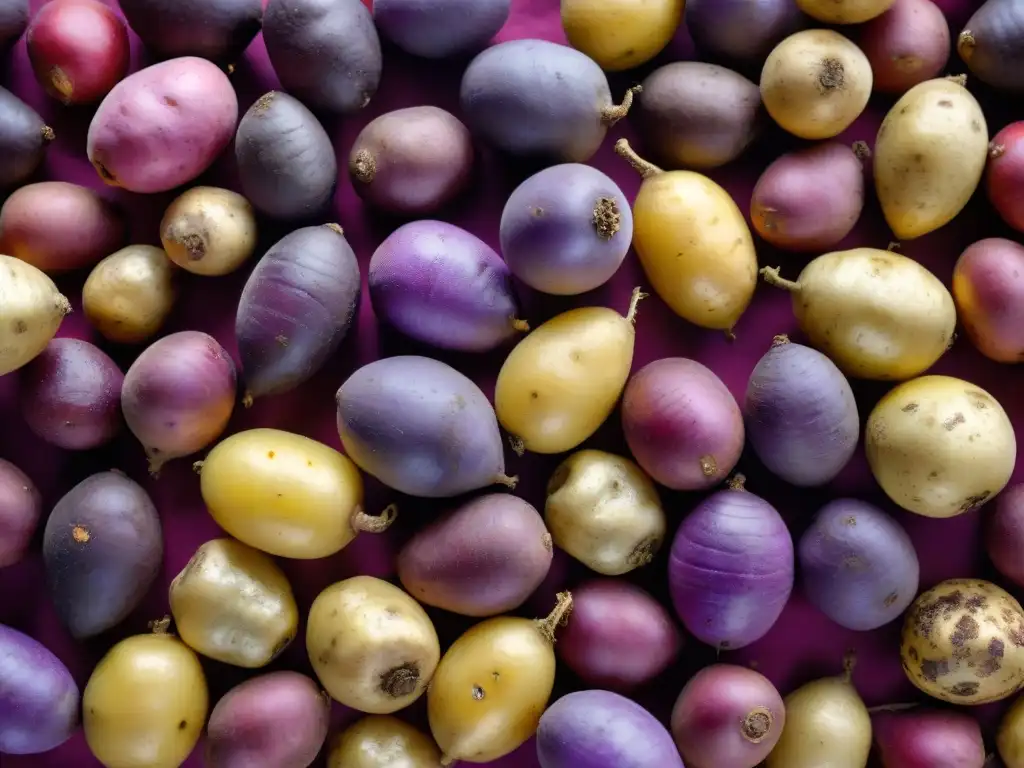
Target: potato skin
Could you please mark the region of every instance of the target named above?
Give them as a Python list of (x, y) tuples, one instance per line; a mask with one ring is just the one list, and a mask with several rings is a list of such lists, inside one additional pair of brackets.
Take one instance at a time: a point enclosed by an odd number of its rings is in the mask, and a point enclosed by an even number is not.
[(983, 355), (997, 362), (1014, 363), (1024, 360), (1024, 247), (1013, 241), (1001, 238), (986, 238), (967, 247), (957, 261), (953, 272), (952, 291), (959, 318), (970, 340)]
[(655, 156), (674, 168), (708, 169), (724, 165), (740, 156), (760, 132), (762, 115), (760, 93), (757, 86), (742, 75), (720, 66), (701, 62), (677, 62), (660, 67), (643, 81), (635, 112), (646, 145)]
[(357, 721), (336, 736), (327, 757), (327, 768), (440, 768), (442, 756), (433, 739), (406, 722), (390, 715), (369, 715)]
[(760, 80), (761, 97), (768, 113), (785, 130), (799, 138), (817, 140), (832, 138), (847, 129), (864, 110), (870, 97), (873, 81), (870, 63), (862, 51), (847, 38), (835, 31), (818, 29), (796, 32), (778, 44), (765, 61)]
[(1003, 716), (1000, 722), (996, 738), (996, 745), (999, 756), (1007, 768), (1021, 768), (1024, 764), (1024, 696), (1017, 699), (1007, 712)]
[(370, 12), (360, 0), (268, 0), (263, 19), (263, 35), (270, 61), (284, 89), (311, 107), (346, 114), (357, 112), (367, 105), (376, 92), (382, 72), (382, 55), (378, 35)]
[(217, 276), (228, 274), (234, 271), (252, 255), (257, 245), (257, 227), (254, 210), (245, 198), (230, 190), (213, 187), (193, 187), (174, 200), (166, 209), (160, 225), (160, 239), (169, 259), (184, 269), (195, 274)]
[(0, 7), (0, 53), (5, 52), (21, 35), (27, 26), (29, 15), (29, 0), (6, 0)]
[(291, 671), (278, 671), (252, 678), (232, 688), (217, 702), (210, 715), (206, 735), (205, 765), (209, 768), (307, 768), (315, 759), (327, 736), (330, 712), (329, 699), (308, 676)]
[(0, 458), (0, 569), (19, 562), (29, 547), (41, 514), (41, 497), (37, 488), (30, 478), (13, 463)]
[(816, 20), (829, 24), (859, 24), (870, 20), (886, 12), (893, 4), (894, 0), (796, 0), (797, 6), (806, 14)]
[(990, 202), (1005, 222), (1019, 232), (1024, 232), (1024, 198), (1017, 192), (1024, 184), (1024, 121), (1017, 121), (1005, 126), (993, 137), (990, 147), (985, 182), (987, 194)]
[(723, 59), (746, 71), (752, 67), (760, 68), (768, 54), (779, 42), (806, 25), (807, 19), (793, 0), (687, 0), (685, 7), (685, 26), (700, 53), (715, 60)]
[(9, 196), (0, 209), (0, 252), (15, 257), (51, 274), (91, 266), (123, 245), (126, 232), (125, 222), (117, 209), (90, 189), (74, 184), (57, 181), (45, 181), (21, 187)]
[(656, 0), (652, 3), (645, 0), (564, 0), (561, 4), (561, 19), (569, 44), (592, 58), (606, 71), (622, 71), (642, 65), (652, 59), (668, 45), (681, 23), (685, 0)]
[(66, 297), (59, 293), (51, 279), (32, 265), (10, 256), (0, 254), (0, 377), (23, 366), (41, 353), (56, 334), (64, 317), (71, 312), (71, 306)]
[(25, 182), (42, 163), (47, 146), (54, 138), (53, 130), (45, 124), (36, 111), (8, 90), (0, 87), (0, 154), (6, 159), (0, 169), (0, 190), (10, 187), (15, 187)]
[(162, 58), (193, 56), (229, 63), (235, 57), (240, 56), (261, 29), (262, 0), (119, 0), (120, 7), (127, 21), (148, 49)]
[(865, 425), (865, 451), (875, 479), (890, 498), (906, 510), (929, 517), (944, 518), (965, 513), (980, 506), (1000, 492), (1007, 484), (1015, 466), (1016, 444), (1013, 426), (1001, 405), (988, 393), (967, 381), (945, 376), (924, 376), (904, 383), (889, 391), (876, 405)]
[(975, 579), (952, 579), (943, 582), (918, 597), (906, 614), (901, 639), (901, 655), (903, 668), (911, 682), (929, 696), (957, 705), (979, 705), (1001, 700), (1019, 691), (1024, 684), (1024, 608), (1008, 593), (991, 582)]
[(950, 54), (949, 26), (941, 10), (930, 0), (896, 0), (889, 10), (865, 24), (860, 33), (859, 44), (872, 66), (875, 90), (888, 93), (902, 93), (921, 82), (937, 77), (946, 65)]
[(473, 52), (485, 46), (504, 25), (510, 14), (511, 0), (376, 0), (372, 3), (373, 19), (381, 34), (406, 52), (428, 59), (441, 59)]
[(956, 79), (943, 78), (925, 81), (908, 90), (888, 112), (879, 129), (874, 148), (874, 176), (877, 196), (886, 220), (897, 239), (908, 240), (930, 233), (951, 221), (965, 206), (981, 181), (989, 151), (988, 129), (983, 112), (972, 94)]
[(105, 338), (116, 343), (133, 344), (147, 340), (159, 331), (174, 305), (177, 295), (175, 268), (163, 250), (150, 245), (129, 245), (104, 258), (93, 268), (85, 282), (82, 295), (84, 313), (91, 324)]
[(975, 12), (966, 23), (957, 40), (957, 49), (961, 58), (968, 66), (972, 74), (988, 84), (1000, 90), (1018, 93), (1024, 91), (1024, 57), (1021, 53), (1021, 42), (1024, 37), (1024, 13), (1017, 0), (986, 0)]

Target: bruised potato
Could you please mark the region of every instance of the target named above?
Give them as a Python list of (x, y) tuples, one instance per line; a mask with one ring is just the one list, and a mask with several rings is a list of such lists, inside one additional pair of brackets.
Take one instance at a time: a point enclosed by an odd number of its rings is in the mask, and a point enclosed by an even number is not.
[(331, 747), (327, 761), (327, 768), (441, 768), (441, 753), (431, 738), (411, 725), (395, 717), (387, 715), (370, 715), (357, 721), (338, 734)]
[(1016, 446), (1013, 425), (1000, 404), (988, 393), (967, 381), (947, 376), (924, 376), (897, 386), (881, 399), (869, 416), (865, 430), (865, 451), (875, 479), (891, 499), (905, 509), (928, 517), (947, 518), (968, 512), (998, 494), (1008, 482), (1015, 466)]
[(170, 606), (178, 633), (191, 648), (212, 659), (244, 668), (257, 668), (269, 664), (296, 636), (298, 621), (298, 609), (287, 578), (270, 557), (234, 539), (222, 538), (209, 541), (201, 545), (185, 567), (171, 582), (169, 593)]
[(174, 305), (177, 294), (174, 277), (174, 267), (163, 250), (149, 245), (130, 245), (106, 257), (94, 267), (84, 285), (82, 297), (85, 315), (98, 332), (108, 340), (117, 343), (133, 344), (147, 340), (159, 331)]
[(173, 201), (165, 212), (160, 227), (161, 242), (167, 255), (173, 262), (187, 271), (200, 275), (219, 276), (233, 272), (253, 254), (257, 243), (257, 229), (254, 209), (242, 195), (227, 189), (201, 186), (189, 189)]
[(610, 576), (620, 575), (647, 564), (662, 545), (666, 530), (666, 520), (655, 485), (635, 463), (626, 458), (596, 450), (582, 450), (570, 456), (556, 469), (548, 484), (545, 508), (545, 520), (555, 544), (595, 572)]
[(1001, 588), (987, 581), (975, 579), (950, 579), (920, 595), (907, 611), (902, 633), (901, 652), (903, 668), (911, 682), (925, 693), (937, 699), (959, 705), (978, 705), (994, 702), (1011, 696), (1024, 686), (1024, 610), (1018, 601)]
[(817, 140), (832, 138), (847, 129), (865, 109), (872, 91), (873, 77), (870, 63), (864, 53), (846, 37), (832, 30), (812, 29), (798, 32), (786, 38), (769, 54), (762, 71), (760, 85), (762, 100), (768, 113), (783, 129), (799, 138)]

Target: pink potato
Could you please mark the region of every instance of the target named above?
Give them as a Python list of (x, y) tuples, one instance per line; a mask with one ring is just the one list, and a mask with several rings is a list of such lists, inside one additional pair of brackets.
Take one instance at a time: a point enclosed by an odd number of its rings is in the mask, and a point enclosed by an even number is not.
[(15, 564), (21, 559), (28, 547), (33, 536), (41, 514), (41, 497), (34, 483), (15, 465), (0, 458), (0, 568)]
[(1001, 238), (986, 238), (971, 245), (961, 254), (954, 268), (952, 290), (958, 316), (970, 340), (981, 353), (996, 362), (1013, 363), (1024, 361), (1024, 247), (1012, 241)]
[(860, 46), (871, 64), (874, 90), (887, 93), (902, 94), (917, 84), (938, 77), (947, 64), (950, 53), (950, 37), (948, 25), (942, 11), (930, 0), (897, 0), (889, 10), (866, 23), (861, 29)]
[(872, 724), (882, 768), (984, 768), (989, 765), (980, 727), (977, 721), (966, 713), (944, 710), (915, 709), (904, 712), (879, 712), (872, 717)]
[(87, 149), (89, 159), (105, 183), (139, 193), (152, 193), (170, 190), (193, 180), (207, 169), (232, 140), (238, 119), (238, 104), (235, 92), (225, 73), (208, 60), (192, 57), (183, 57), (162, 62), (143, 69), (118, 83), (103, 100), (93, 118), (88, 130)]
[(1019, 194), (1024, 182), (1024, 121), (1016, 121), (1002, 128), (992, 139), (986, 171), (985, 188), (990, 202), (1005, 222), (1019, 232), (1024, 232), (1024, 195)]

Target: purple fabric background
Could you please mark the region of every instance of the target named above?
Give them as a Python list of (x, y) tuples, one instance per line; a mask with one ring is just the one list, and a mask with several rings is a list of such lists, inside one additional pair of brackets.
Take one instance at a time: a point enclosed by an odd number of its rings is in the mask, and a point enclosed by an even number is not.
[[(82, 687), (95, 663), (113, 643), (167, 613), (167, 586), (201, 543), (221, 534), (204, 509), (189, 459), (171, 463), (157, 481), (148, 478), (140, 445), (127, 433), (106, 449), (75, 455), (60, 452), (37, 439), (18, 416), (16, 375), (0, 378), (0, 455), (20, 465), (42, 489), (45, 514), (65, 491), (93, 472), (119, 466), (145, 485), (161, 512), (167, 546), (162, 572), (144, 604), (117, 630), (84, 644), (75, 644), (58, 622), (46, 593), (38, 546), (23, 563), (0, 571), (0, 621), (37, 637), (65, 662)], [(869, 634), (842, 630), (807, 604), (797, 591), (775, 628), (763, 640), (740, 652), (722, 654), (723, 661), (754, 665), (785, 693), (811, 678), (838, 672), (844, 652), (853, 648), (859, 657), (854, 680), (869, 706), (918, 699), (899, 666), (899, 622)], [(816, 508), (836, 495), (853, 495), (882, 503), (907, 527), (920, 555), (922, 590), (952, 576), (991, 575), (978, 534), (983, 511), (943, 521), (898, 512), (883, 499), (860, 452), (841, 477), (823, 490), (797, 492), (772, 478), (747, 454), (740, 464), (751, 490), (776, 504), (797, 536)], [(473, 377), (490, 396), (504, 352), (475, 357), (416, 350), (377, 325), (369, 302), (364, 299), (355, 329), (328, 367), (295, 394), (258, 402), (251, 410), (236, 409), (229, 431), (264, 425), (299, 432), (339, 448), (332, 394), (353, 369), (378, 357), (412, 350), (447, 360)], [(640, 305), (634, 369), (665, 356), (687, 356), (707, 364), (741, 399), (750, 370), (777, 333), (798, 335), (787, 294), (762, 285), (730, 344), (722, 334), (699, 330), (673, 315), (656, 297)], [(92, 110), (65, 109), (48, 99), (33, 79), (22, 40), (3, 66), (3, 84), (40, 111), (58, 134), (39, 177), (86, 184), (131, 210), (132, 242), (157, 244), (157, 224), (173, 193), (135, 197), (103, 186), (85, 157), (85, 137)], [(330, 583), (358, 573), (393, 577), (393, 552), (417, 525), (444, 505), (406, 499), (370, 481), (367, 501), (371, 510), (397, 500), (402, 511), (400, 524), (384, 536), (363, 535), (339, 555), (323, 560), (284, 562), (304, 613), (317, 593)], [(456, 112), (459, 77), (465, 62), (423, 64), (386, 47), (384, 77), (379, 93), (362, 115), (344, 120), (324, 117), (342, 165), (357, 131), (372, 117), (398, 107), (432, 103)], [(235, 306), (250, 266), (222, 279), (185, 275), (181, 299), (164, 332), (198, 328), (213, 334), (234, 354), (233, 325)], [(497, 247), (497, 227), (504, 199), (529, 170), (522, 164), (513, 169), (481, 150), (476, 184), (466, 199), (440, 216), (468, 229)], [(924, 263), (948, 284), (956, 257), (968, 243), (986, 236), (1011, 236), (978, 195), (963, 214), (943, 230), (903, 246), (903, 253)], [(934, 371), (964, 377), (996, 395), (1019, 428), (1024, 426), (1024, 404), (1020, 399), (1021, 368), (987, 362), (962, 337)], [(524, 316), (535, 325), (572, 306), (594, 304), (626, 309), (631, 288), (646, 282), (632, 254), (609, 285), (575, 300), (541, 296), (523, 289)], [(332, 215), (344, 228), (363, 266), (394, 224), (368, 215), (343, 173)], [(752, 186), (768, 161), (800, 143), (770, 126), (755, 148), (737, 164), (712, 174), (747, 211)], [(541, 37), (564, 43), (556, 0), (513, 0), (513, 14), (498, 39)], [(714, 653), (692, 641), (683, 649), (680, 664), (635, 697), (666, 721), (676, 694), (694, 669), (713, 660)], [(233, 75), (243, 111), (263, 92), (278, 86), (260, 39), (255, 40)], [(2, 758), (5, 768), (86, 768), (95, 765), (80, 734), (46, 756)], [(559, 458), (509, 455), (509, 471), (523, 478), (517, 493), (542, 508), (544, 484)], [(627, 120), (614, 128), (592, 163), (612, 176), (632, 199), (640, 179), (611, 149), (615, 139), (623, 135), (643, 150)], [(526, 616), (547, 613), (556, 589), (587, 577), (580, 567), (559, 556), (547, 584), (523, 609)], [(872, 199), (860, 223), (843, 245), (886, 247), (891, 238)], [(683, 29), (665, 53), (642, 70), (611, 78), (616, 97), (658, 64), (695, 56)], [(65, 321), (59, 334), (100, 342), (125, 368), (137, 351), (103, 344), (78, 311)], [(841, 140), (872, 140), (889, 103), (876, 100)], [(665, 601), (667, 543), (658, 559), (631, 577)], [(207, 662), (212, 702), (244, 677), (238, 670)], [(971, 87), (985, 103), (992, 134), (1010, 120), (1009, 101), (994, 99), (972, 80)], [(625, 452), (617, 413), (586, 446)], [(759, 245), (760, 264), (780, 266), (792, 278), (806, 261)], [(200, 182), (237, 187), (231, 151)], [(698, 500), (694, 494), (664, 494), (672, 528)], [(470, 624), (464, 619), (434, 612), (444, 647)], [(273, 668), (309, 669), (301, 635)], [(536, 768), (532, 741), (494, 767)], [(863, 419), (886, 387), (859, 383), (856, 388)], [(79, 311), (82, 275), (59, 281)], [(1001, 706), (976, 709), (990, 735)], [(561, 671), (555, 695), (580, 687), (578, 681)], [(133, 72), (149, 62), (133, 36)], [(286, 232), (268, 225), (262, 231), (263, 248)], [(335, 705), (337, 726), (357, 716)], [(423, 700), (407, 715), (423, 725)], [(185, 765), (201, 766), (201, 745)]]

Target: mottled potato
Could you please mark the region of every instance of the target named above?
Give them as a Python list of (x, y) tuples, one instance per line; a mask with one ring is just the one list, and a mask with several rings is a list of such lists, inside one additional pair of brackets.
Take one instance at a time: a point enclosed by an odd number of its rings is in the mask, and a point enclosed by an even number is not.
[(441, 753), (431, 738), (414, 727), (395, 717), (387, 715), (370, 715), (357, 721), (338, 734), (331, 746), (327, 761), (327, 768), (441, 768)]
[(87, 318), (100, 334), (110, 341), (129, 344), (145, 341), (158, 332), (172, 308), (176, 297), (174, 267), (163, 250), (149, 245), (131, 245), (106, 257), (93, 268), (83, 287), (83, 308)]
[(903, 668), (912, 683), (932, 697), (958, 705), (978, 705), (997, 701), (1012, 695), (1024, 686), (1024, 608), (1008, 593), (991, 582), (975, 579), (952, 579), (941, 583), (918, 597), (907, 611), (902, 634), (901, 652)]
[(890, 498), (905, 509), (929, 517), (946, 518), (972, 510), (999, 493), (1008, 482), (1015, 466), (1016, 446), (1013, 425), (999, 403), (988, 393), (967, 381), (945, 376), (924, 376), (897, 386), (882, 398), (869, 416), (865, 430), (865, 451), (876, 480)]

